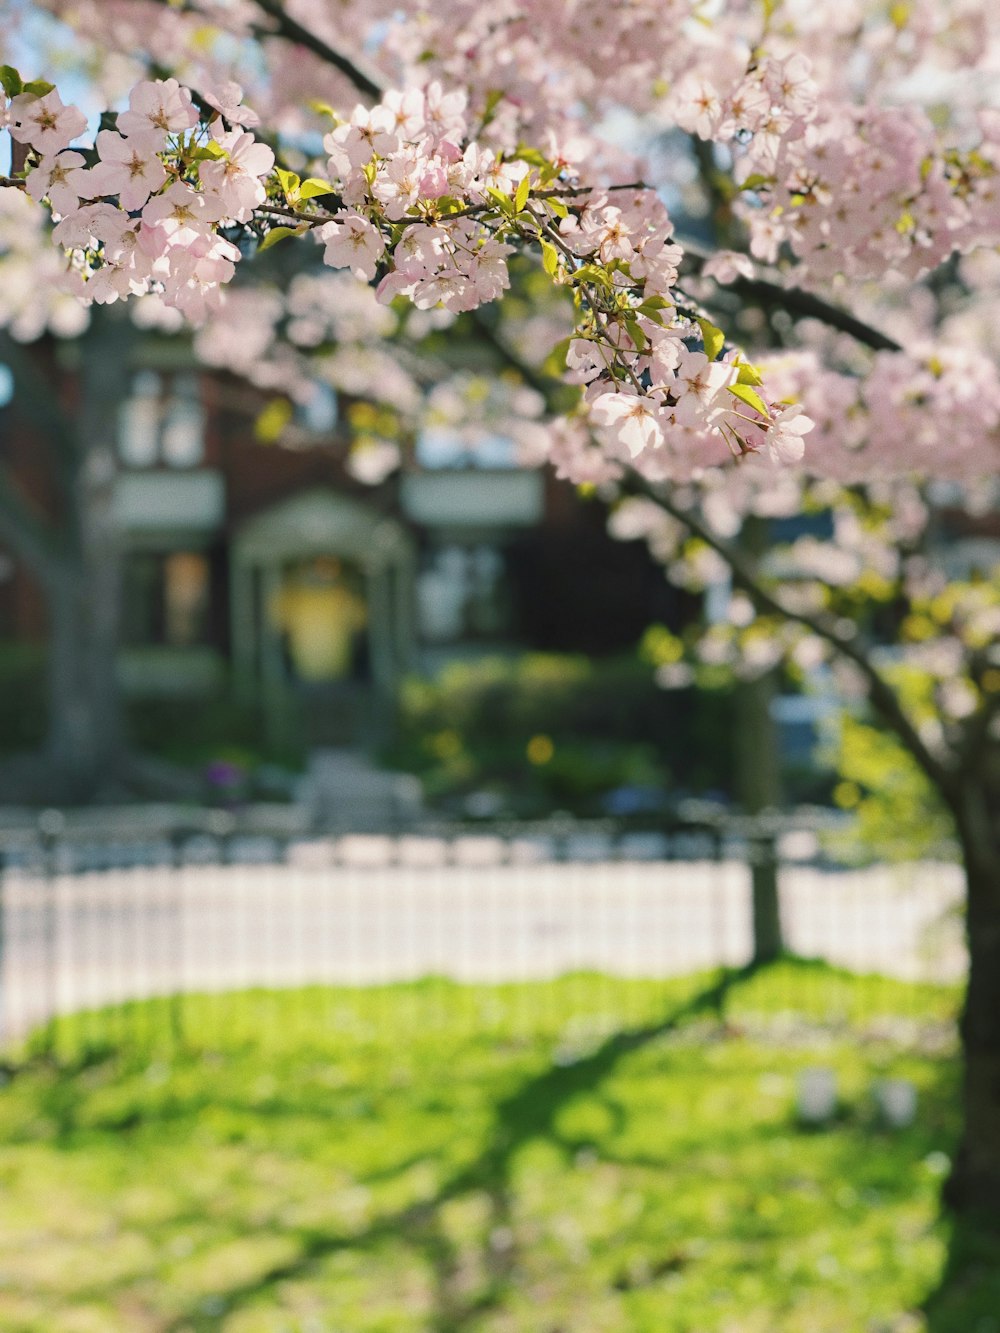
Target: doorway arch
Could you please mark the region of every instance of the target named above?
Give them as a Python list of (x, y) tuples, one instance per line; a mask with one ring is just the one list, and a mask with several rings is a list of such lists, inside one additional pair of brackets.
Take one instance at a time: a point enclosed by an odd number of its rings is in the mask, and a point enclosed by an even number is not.
[[(339, 562), (355, 571), (365, 612), (357, 620), (357, 632), (363, 639), (368, 667), (365, 680), (330, 684), (326, 699), (339, 699), (348, 719), (354, 717), (356, 734), (336, 738), (339, 743), (366, 744), (379, 738), (380, 721), (390, 717), (398, 687), (413, 658), (415, 549), (411, 537), (399, 523), (359, 501), (329, 489), (318, 488), (289, 497), (242, 523), (231, 544), (230, 579), (231, 644), (235, 686), (241, 698), (259, 703), (269, 740), (279, 743), (290, 739), (303, 690), (290, 661), (287, 637), (275, 612), (285, 595), (291, 571), (307, 562)], [(296, 615), (311, 614), (310, 607), (321, 603), (300, 600)], [(313, 689), (314, 699), (323, 693)]]

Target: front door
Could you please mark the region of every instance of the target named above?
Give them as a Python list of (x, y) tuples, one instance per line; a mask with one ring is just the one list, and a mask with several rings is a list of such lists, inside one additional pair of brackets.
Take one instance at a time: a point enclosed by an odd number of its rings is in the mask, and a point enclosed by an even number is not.
[(281, 636), (286, 678), (295, 700), (301, 734), (307, 749), (365, 744), (369, 733), (372, 689), (368, 644), (368, 612), (361, 573), (337, 557), (323, 556), (291, 564), (283, 572), (281, 582), (267, 609), (272, 626)]

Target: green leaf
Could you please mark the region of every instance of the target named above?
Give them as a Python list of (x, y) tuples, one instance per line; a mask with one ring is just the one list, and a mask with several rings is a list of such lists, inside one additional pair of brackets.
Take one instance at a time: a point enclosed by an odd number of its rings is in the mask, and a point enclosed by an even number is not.
[(515, 211), (513, 199), (501, 191), (491, 187), (487, 187), (487, 193), (502, 211), (509, 216), (513, 216)]
[(524, 209), (527, 202), (531, 187), (530, 174), (529, 170), (519, 183), (514, 198), (514, 209), (516, 213), (520, 213)]
[(509, 155), (512, 160), (521, 160), (539, 168), (552, 165), (539, 150), (520, 143), (514, 153)]
[(331, 105), (321, 100), (316, 99), (312, 99), (307, 102), (308, 107), (316, 114), (328, 116), (335, 121), (339, 119), (338, 114)]
[(739, 189), (745, 191), (754, 191), (773, 184), (773, 177), (760, 173), (754, 173), (749, 176), (740, 184)]
[(662, 326), (665, 321), (662, 311), (672, 307), (671, 303), (663, 297), (658, 295), (653, 295), (644, 299), (637, 308), (637, 313), (647, 319)]
[(697, 322), (702, 334), (705, 353), (710, 361), (715, 361), (723, 350), (725, 345), (725, 337), (722, 331), (708, 320), (698, 317)]
[(493, 89), (488, 94), (485, 103), (481, 122), (482, 128), (488, 126), (493, 119), (497, 107), (504, 96), (503, 90)]
[(552, 213), (559, 218), (564, 218), (568, 216), (569, 211), (567, 206), (561, 199), (553, 197), (545, 201)]
[(906, 26), (911, 16), (911, 8), (909, 4), (905, 3), (894, 3), (889, 10), (889, 16), (890, 20), (897, 29), (901, 29)]
[(299, 190), (299, 196), (303, 201), (315, 197), (335, 193), (334, 188), (329, 182), (321, 178), (311, 177), (301, 183)]
[(263, 238), (258, 247), (258, 253), (265, 251), (290, 236), (303, 234), (308, 228), (307, 223), (297, 227), (279, 226), (271, 229)]
[(559, 271), (559, 256), (555, 246), (545, 240), (541, 240), (540, 244), (542, 255), (542, 262), (544, 271), (552, 278), (556, 278)]
[(55, 89), (55, 85), (51, 82), (39, 79), (24, 84), (23, 91), (40, 98), (45, 96)]
[(566, 358), (571, 340), (568, 336), (558, 342), (552, 349), (544, 361), (542, 368), (545, 374), (555, 377), (562, 375), (566, 369)]
[(8, 65), (2, 65), (0, 69), (0, 84), (9, 97), (18, 96), (23, 90), (24, 85), (17, 70)]
[(754, 388), (747, 384), (738, 382), (728, 387), (729, 392), (756, 410), (766, 419), (770, 419), (769, 411), (766, 404)]
[(216, 140), (209, 140), (203, 145), (196, 148), (188, 154), (192, 161), (213, 160), (218, 160), (226, 157), (226, 152)]
[(626, 317), (624, 323), (636, 349), (641, 352), (645, 349), (648, 340), (635, 319)]
[(763, 378), (754, 366), (746, 362), (740, 362), (737, 383), (758, 386), (763, 383)]
[(572, 275), (571, 281), (579, 283), (590, 283), (601, 287), (606, 290), (611, 288), (613, 284), (611, 276), (605, 269), (593, 264), (586, 264), (575, 271)]
[(259, 442), (267, 444), (276, 444), (295, 414), (291, 404), (286, 398), (275, 398), (265, 405), (257, 416), (254, 425), (254, 435)]
[(279, 168), (276, 168), (276, 174), (287, 198), (291, 198), (299, 190), (300, 184), (300, 178), (296, 173)]

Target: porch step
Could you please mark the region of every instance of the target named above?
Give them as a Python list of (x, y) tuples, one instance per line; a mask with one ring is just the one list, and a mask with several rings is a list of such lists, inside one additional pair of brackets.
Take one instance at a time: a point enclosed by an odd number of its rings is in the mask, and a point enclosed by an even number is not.
[(413, 776), (377, 769), (364, 754), (348, 749), (321, 748), (312, 752), (298, 794), (299, 800), (308, 807), (314, 827), (327, 833), (370, 832), (391, 832), (412, 826), (421, 816), (421, 791), (419, 781)]

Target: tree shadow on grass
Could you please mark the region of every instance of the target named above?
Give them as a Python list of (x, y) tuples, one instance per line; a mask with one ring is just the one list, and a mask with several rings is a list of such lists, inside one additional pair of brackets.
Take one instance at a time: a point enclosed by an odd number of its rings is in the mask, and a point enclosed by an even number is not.
[[(723, 1021), (731, 995), (763, 968), (720, 971), (712, 982), (649, 1023), (560, 1048), (543, 1068), (495, 1095), (484, 1138), (470, 1148), (472, 1159), (449, 1167), (439, 1160), (429, 1194), (415, 1202), (391, 1204), (357, 1226), (324, 1218), (311, 1223), (292, 1223), (277, 1206), (249, 1218), (239, 1203), (221, 1219), (224, 1233), (205, 1236), (192, 1255), (211, 1266), (213, 1249), (228, 1236), (252, 1241), (280, 1237), (288, 1243), (284, 1254), (218, 1284), (210, 1293), (174, 1292), (184, 1307), (165, 1317), (151, 1314), (149, 1327), (169, 1333), (209, 1333), (226, 1316), (283, 1298), (282, 1285), (329, 1280), (329, 1263), (339, 1255), (390, 1273), (400, 1245), (428, 1277), (430, 1313), (421, 1314), (421, 1327), (432, 1333), (471, 1333), (482, 1317), (504, 1306), (530, 1269), (531, 1257), (519, 1248), (519, 1192), (523, 1187), (523, 1147), (541, 1142), (571, 1162), (588, 1140), (570, 1129), (564, 1113), (578, 1097), (598, 1105), (606, 1124), (620, 1122), (623, 1113), (606, 1086), (626, 1057), (701, 1020)], [(265, 1103), (248, 1105), (239, 1088), (191, 1088), (188, 1094), (163, 1100), (152, 1090), (135, 1105), (104, 1107), (100, 1116), (78, 1123), (79, 1075), (109, 1052), (82, 1052), (74, 1068), (65, 1068), (41, 1100), (44, 1112), (67, 1147), (81, 1127), (87, 1134), (126, 1132), (148, 1121), (182, 1125), (206, 1111), (226, 1110), (277, 1124), (287, 1116), (325, 1122), (330, 1114), (326, 1088), (316, 1088), (316, 1103), (279, 1086)], [(940, 1285), (925, 1305), (930, 1333), (1000, 1333), (1000, 1247), (976, 1228), (966, 1223), (953, 1229), (948, 1263)], [(399, 1161), (353, 1175), (357, 1185), (368, 1190), (404, 1177), (437, 1155), (438, 1149), (409, 1141)], [(918, 1160), (944, 1139), (948, 1119), (943, 1112), (922, 1126), (929, 1138), (905, 1155)], [(604, 1161), (670, 1170), (669, 1162), (600, 1154)], [(452, 1204), (475, 1215), (474, 1231), (457, 1231)], [(640, 1281), (627, 1264), (612, 1285), (623, 1291)], [(858, 1121), (859, 1151), (870, 1150), (871, 1126)], [(671, 1270), (686, 1260), (679, 1251), (657, 1261)], [(944, 1090), (932, 1103), (941, 1109), (954, 1103)], [(159, 1280), (152, 1267), (141, 1282), (148, 1289)], [(806, 970), (814, 965), (802, 960), (784, 960)], [(378, 1099), (370, 1114), (380, 1115)], [(98, 1294), (111, 1295), (105, 1283)]]
[[(561, 1110), (579, 1094), (595, 1092), (625, 1057), (707, 1013), (721, 1018), (729, 992), (760, 969), (754, 965), (721, 971), (716, 980), (655, 1022), (613, 1034), (588, 1053), (565, 1063), (550, 1065), (496, 1103), (493, 1134), (479, 1155), (444, 1181), (431, 1198), (384, 1216), (360, 1233), (300, 1232), (300, 1250), (292, 1259), (278, 1263), (243, 1284), (235, 1284), (216, 1294), (228, 1314), (248, 1305), (276, 1284), (305, 1278), (331, 1255), (344, 1250), (371, 1250), (402, 1237), (421, 1254), (433, 1276), (436, 1309), (423, 1326), (431, 1333), (459, 1333), (480, 1315), (502, 1302), (518, 1264), (512, 1222), (512, 1171), (518, 1151), (532, 1140), (545, 1139), (572, 1153), (579, 1145), (560, 1137), (556, 1123)], [(470, 1294), (461, 1281), (462, 1255), (443, 1224), (442, 1211), (448, 1203), (473, 1194), (488, 1199), (489, 1215), (486, 1234), (498, 1240), (484, 1257), (488, 1279)], [(177, 1316), (165, 1326), (165, 1333), (187, 1333), (216, 1326), (196, 1307)]]

